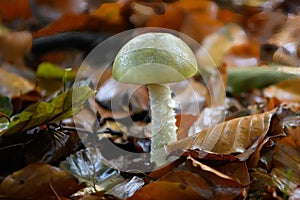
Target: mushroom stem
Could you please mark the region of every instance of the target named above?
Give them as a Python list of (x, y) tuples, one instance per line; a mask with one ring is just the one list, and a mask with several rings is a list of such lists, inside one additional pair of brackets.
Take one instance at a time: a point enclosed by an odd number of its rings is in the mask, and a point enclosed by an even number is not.
[(147, 84), (148, 89), (150, 98), (150, 106), (152, 119), (151, 120), (152, 125), (151, 128), (152, 135), (151, 152), (151, 161), (156, 163), (157, 167), (164, 164), (168, 162), (165, 157), (164, 145), (177, 140), (176, 133), (176, 122), (174, 108), (176, 106), (176, 102), (171, 98), (171, 91), (169, 87), (164, 85), (158, 84)]

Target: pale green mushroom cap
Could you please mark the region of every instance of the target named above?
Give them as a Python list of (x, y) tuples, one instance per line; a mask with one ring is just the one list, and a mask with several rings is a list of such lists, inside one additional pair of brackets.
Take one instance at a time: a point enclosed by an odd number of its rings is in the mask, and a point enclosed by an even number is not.
[(114, 62), (113, 67), (112, 74), (115, 80), (122, 82), (136, 84), (147, 84), (154, 83), (161, 84), (182, 81), (187, 79), (194, 75), (197, 71), (197, 61), (193, 52), (188, 45), (179, 38), (169, 33), (145, 33), (134, 38), (124, 45), (117, 55)]

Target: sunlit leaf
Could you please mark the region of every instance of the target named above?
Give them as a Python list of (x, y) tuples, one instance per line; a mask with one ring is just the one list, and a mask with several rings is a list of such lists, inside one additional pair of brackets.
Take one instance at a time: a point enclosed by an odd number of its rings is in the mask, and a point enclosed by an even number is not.
[[(166, 145), (167, 152), (171, 152), (175, 150), (182, 149), (201, 149), (221, 154), (240, 153), (246, 152), (247, 150), (253, 153), (257, 147), (258, 144), (261, 143), (266, 136), (270, 128), (272, 117), (274, 114), (275, 110), (260, 114), (252, 115), (244, 117), (237, 118), (226, 122), (221, 123), (217, 125), (206, 129), (192, 136), (185, 138), (182, 140)], [(277, 126), (281, 126), (278, 123)]]
[(13, 116), (12, 120), (7, 129), (2, 132), (1, 136), (14, 134), (14, 133), (26, 131), (33, 128), (43, 124), (50, 123), (54, 123), (64, 119), (69, 118), (78, 113), (81, 109), (86, 100), (94, 95), (94, 91), (88, 87), (84, 86), (86, 87), (76, 88), (67, 92), (65, 92), (54, 98), (49, 102), (39, 102), (29, 107), (25, 110), (19, 114)]
[(46, 198), (50, 199), (50, 197), (55, 198), (55, 193), (62, 197), (68, 197), (83, 187), (85, 185), (78, 183), (77, 179), (72, 176), (66, 172), (54, 167), (47, 164), (39, 163), (35, 163), (27, 166), (21, 170), (17, 171), (10, 175), (6, 177), (0, 186), (0, 197), (6, 199), (37, 199)]

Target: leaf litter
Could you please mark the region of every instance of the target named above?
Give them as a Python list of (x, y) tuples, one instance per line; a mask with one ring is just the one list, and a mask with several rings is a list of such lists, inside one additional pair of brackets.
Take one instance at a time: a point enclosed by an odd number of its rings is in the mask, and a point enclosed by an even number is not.
[[(1, 134), (0, 153), (1, 175), (0, 198), (7, 199), (212, 199), (299, 199), (299, 155), (299, 99), (298, 95), (299, 57), (297, 35), (299, 31), (297, 3), (290, 1), (273, 1), (267, 0), (255, 2), (219, 1), (174, 0), (157, 0), (152, 2), (141, 0), (102, 2), (87, 1), (79, 7), (70, 0), (64, 3), (57, 1), (40, 1), (30, 5), (28, 1), (15, 1), (13, 10), (11, 2), (5, 0), (0, 2), (0, 90)], [(118, 92), (113, 93), (110, 88), (116, 85), (107, 69), (105, 80), (96, 86), (92, 81), (62, 93), (61, 86), (71, 87), (77, 67), (74, 60), (74, 52), (82, 51), (78, 57), (87, 54), (86, 50), (98, 44), (103, 35), (109, 36), (131, 28), (155, 26), (174, 29), (188, 35), (206, 47), (211, 53), (216, 64), (204, 66), (207, 73), (217, 68), (221, 73), (227, 91), (226, 104), (217, 108), (211, 107), (208, 90), (203, 84), (203, 79), (197, 75), (187, 82), (171, 85), (175, 100), (179, 101), (181, 107), (176, 108), (178, 141), (165, 147), (169, 156), (180, 153), (180, 157), (169, 164), (156, 169), (147, 159), (127, 158), (118, 154), (112, 154), (107, 145), (109, 141), (123, 150), (139, 153), (149, 153), (151, 141), (149, 103), (147, 89), (142, 87), (136, 90), (127, 85), (120, 85)], [(35, 71), (41, 85), (34, 84), (34, 80), (23, 75), (27, 69)], [(109, 103), (121, 99), (117, 112), (111, 110)], [(75, 126), (76, 113), (82, 114), (88, 123), (83, 120), (79, 122), (80, 127)], [(99, 36), (99, 40), (92, 42), (85, 32), (92, 32)], [(66, 33), (73, 31), (80, 33), (73, 42)], [(140, 165), (148, 165), (147, 172), (131, 170)], [(93, 90), (85, 85), (94, 86), (98, 93), (95, 102)], [(11, 71), (4, 67), (8, 63), (18, 70)], [(66, 67), (75, 69), (67, 76), (64, 71)], [(201, 50), (195, 50), (202, 61), (206, 61), (206, 57), (201, 56)], [(186, 85), (192, 85), (196, 95), (192, 95)], [(55, 85), (64, 75), (67, 81)], [(63, 48), (58, 41), (68, 41)], [(92, 148), (82, 144), (99, 145)], [(78, 97), (72, 105), (72, 96)], [(133, 123), (124, 123), (131, 118)], [(86, 136), (78, 138), (79, 133)], [(94, 106), (97, 113), (91, 111)]]

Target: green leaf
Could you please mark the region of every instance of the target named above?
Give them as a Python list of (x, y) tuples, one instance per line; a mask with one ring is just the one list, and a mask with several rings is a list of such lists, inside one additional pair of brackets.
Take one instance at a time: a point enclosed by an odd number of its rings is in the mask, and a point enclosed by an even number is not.
[(61, 79), (64, 77), (69, 80), (75, 78), (76, 74), (75, 72), (68, 70), (68, 73), (65, 72), (67, 71), (63, 69), (58, 66), (48, 62), (43, 62), (38, 66), (37, 71), (36, 73), (38, 77), (50, 79)]
[(7, 128), (7, 127), (9, 123), (9, 118), (13, 112), (13, 107), (10, 98), (8, 97), (2, 96), (4, 97), (0, 97), (0, 116), (3, 116), (1, 117), (0, 118), (0, 131)]
[(75, 88), (67, 92), (65, 92), (54, 98), (49, 102), (39, 102), (29, 107), (22, 112), (14, 116), (13, 117), (7, 129), (0, 133), (0, 136), (9, 135), (20, 132), (26, 131), (38, 126), (49, 123), (54, 123), (64, 119), (69, 118), (76, 114), (80, 112), (83, 107), (83, 105), (88, 98), (94, 96), (94, 92), (90, 87), (84, 86), (85, 87)]
[(250, 67), (230, 68), (228, 69), (227, 86), (227, 91), (234, 95), (252, 89), (256, 88), (260, 89), (265, 87), (279, 82), (290, 78), (296, 76), (300, 76), (300, 71), (295, 71), (295, 68), (289, 67), (275, 67), (266, 66), (262, 67)]
[(13, 107), (9, 97), (8, 97), (2, 96), (4, 97), (0, 97), (0, 112), (8, 116), (12, 116), (11, 115), (13, 111)]

